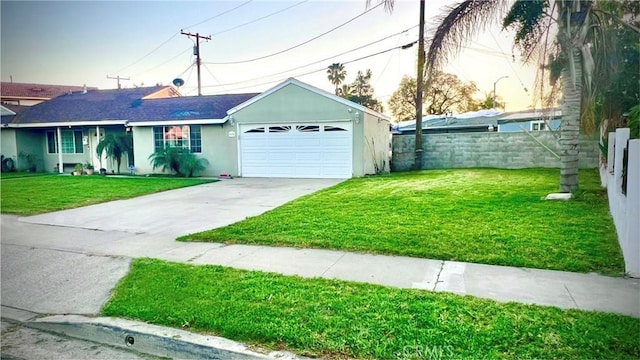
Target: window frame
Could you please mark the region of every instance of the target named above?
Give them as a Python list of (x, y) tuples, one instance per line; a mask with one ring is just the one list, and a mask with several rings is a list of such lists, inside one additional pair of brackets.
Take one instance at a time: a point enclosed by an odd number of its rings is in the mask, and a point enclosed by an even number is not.
[[(84, 134), (83, 130), (71, 129), (73, 130), (62, 130), (60, 131), (62, 138), (62, 154), (84, 154), (85, 152), (83, 140)], [(49, 130), (46, 132), (47, 152), (49, 154), (58, 154), (60, 149), (58, 149), (58, 132), (55, 130)], [(73, 151), (64, 151), (71, 149)]]
[[(531, 121), (530, 124), (530, 131), (547, 131), (548, 129), (548, 127), (545, 121), (541, 120), (537, 120), (539, 121)], [(536, 126), (537, 124), (537, 129), (535, 128)]]
[[(189, 149), (193, 153), (202, 153), (202, 125), (160, 125), (152, 127), (154, 152), (163, 149), (168, 146), (173, 147), (180, 147)], [(174, 128), (180, 128), (181, 137), (180, 140), (176, 139), (167, 139), (166, 136)]]

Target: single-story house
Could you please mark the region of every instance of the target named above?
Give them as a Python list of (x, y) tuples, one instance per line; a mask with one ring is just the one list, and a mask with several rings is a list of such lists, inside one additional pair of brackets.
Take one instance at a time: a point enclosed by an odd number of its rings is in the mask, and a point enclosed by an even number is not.
[(58, 96), (72, 92), (87, 90), (98, 90), (94, 87), (78, 86), (43, 84), (24, 83), (4, 82), (0, 82), (0, 102), (3, 104), (30, 106), (49, 100)]
[[(555, 130), (559, 128), (561, 120), (561, 113), (559, 109), (543, 110), (529, 110), (514, 112), (501, 112), (494, 109), (487, 109), (478, 111), (456, 114), (430, 115), (423, 117), (423, 134), (448, 133), (489, 132), (493, 131), (504, 132), (541, 131)], [(415, 120), (409, 120), (393, 125), (392, 130), (392, 134), (415, 134)]]
[(208, 160), (209, 165), (201, 175), (216, 176), (223, 173), (234, 176), (265, 177), (346, 178), (389, 171), (389, 119), (384, 115), (362, 106), (294, 79), (289, 79), (262, 93), (215, 95), (195, 97), (179, 97), (171, 93), (172, 87), (161, 87), (73, 92), (28, 108), (15, 115), (11, 122), (2, 124), (2, 153), (6, 156), (14, 156), (20, 152), (30, 152), (40, 159), (38, 170), (51, 171), (65, 171), (64, 166), (89, 162), (110, 172), (115, 169), (110, 160), (96, 157), (95, 149), (99, 141), (107, 133), (132, 136), (133, 154), (131, 159), (123, 158), (123, 164), (133, 164), (136, 174), (154, 173), (148, 158), (155, 151), (168, 145), (187, 147), (195, 154)]
[(562, 114), (560, 109), (546, 109), (544, 110), (528, 110), (504, 113), (498, 118), (498, 132), (544, 131), (554, 131), (560, 128)]

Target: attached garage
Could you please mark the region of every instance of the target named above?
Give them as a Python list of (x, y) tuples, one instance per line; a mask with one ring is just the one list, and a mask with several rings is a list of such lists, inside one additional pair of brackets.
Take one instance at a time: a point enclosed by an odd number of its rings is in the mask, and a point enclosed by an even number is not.
[(229, 110), (227, 124), (235, 128), (227, 134), (236, 139), (237, 153), (237, 175), (244, 177), (334, 178), (348, 178), (389, 171), (390, 130), (388, 118), (384, 115), (335, 95), (293, 79), (289, 79), (279, 85)]
[(352, 141), (353, 133), (351, 123), (347, 122), (329, 123), (262, 124), (240, 125), (240, 149), (241, 171), (244, 177), (342, 178), (348, 178), (352, 176)]

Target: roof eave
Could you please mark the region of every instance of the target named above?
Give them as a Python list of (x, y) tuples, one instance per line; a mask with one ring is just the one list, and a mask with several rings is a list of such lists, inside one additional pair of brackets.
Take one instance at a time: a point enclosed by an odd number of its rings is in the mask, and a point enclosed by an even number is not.
[(163, 120), (139, 121), (131, 121), (127, 124), (134, 127), (139, 126), (149, 126), (168, 125), (166, 124), (175, 125), (214, 125), (223, 124), (228, 121), (228, 117), (220, 119), (189, 119), (175, 120), (171, 119)]
[(17, 128), (36, 128), (59, 127), (89, 126), (125, 125), (127, 122), (127, 120), (101, 120), (97, 121), (75, 121), (53, 122), (24, 123), (12, 123), (8, 124), (8, 127)]

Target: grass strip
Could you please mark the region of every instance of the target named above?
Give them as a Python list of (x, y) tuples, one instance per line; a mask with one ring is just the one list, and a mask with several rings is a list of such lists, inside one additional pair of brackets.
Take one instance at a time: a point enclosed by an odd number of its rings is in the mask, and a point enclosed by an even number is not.
[(610, 275), (623, 275), (624, 265), (609, 210), (605, 191), (601, 189), (597, 170), (581, 170), (580, 175), (580, 189), (570, 201), (544, 201), (544, 197), (558, 189), (559, 169), (530, 169), (512, 170), (490, 169), (456, 169), (401, 173), (349, 180), (335, 186), (295, 200), (269, 212), (228, 226), (182, 237), (178, 240), (321, 248), (490, 264), (581, 272), (597, 272)]
[(0, 209), (2, 213), (25, 215), (31, 215), (73, 208), (120, 199), (125, 199), (147, 194), (212, 182), (216, 180), (185, 178), (130, 178), (95, 176), (75, 176), (51, 175), (20, 178), (3, 178), (0, 184)]
[(111, 298), (102, 310), (103, 315), (131, 318), (157, 324), (214, 334), (235, 340), (273, 349), (288, 349), (307, 356), (345, 357), (391, 359), (458, 358), (528, 358), (637, 359), (640, 355), (640, 319), (615, 314), (561, 309), (551, 307), (499, 302), (452, 294), (403, 289), (325, 279), (310, 279), (214, 266), (195, 266), (150, 259), (133, 260), (131, 271), (118, 284)]

